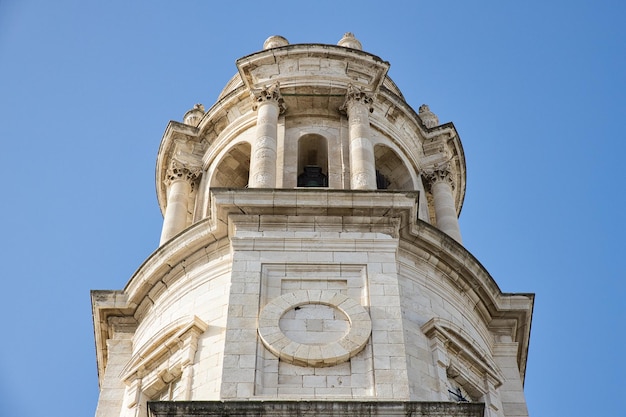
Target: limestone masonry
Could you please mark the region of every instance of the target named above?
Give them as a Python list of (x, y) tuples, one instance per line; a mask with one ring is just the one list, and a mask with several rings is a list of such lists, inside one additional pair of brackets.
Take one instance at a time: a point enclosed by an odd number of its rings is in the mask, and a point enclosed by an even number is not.
[(388, 75), (389, 63), (363, 50), (359, 41), (349, 32), (335, 45), (291, 44), (283, 37), (271, 36), (261, 50), (236, 61), (238, 71), (208, 110), (199, 104), (185, 114), (182, 123), (170, 121), (161, 140), (156, 166), (157, 198), (164, 217), (160, 246), (138, 269), (123, 290), (92, 291), (92, 300), (100, 394), (96, 417), (235, 416), (507, 416), (527, 416), (523, 387), (534, 295), (503, 293), (483, 266), (463, 247), (458, 219), (465, 195), (465, 158), (459, 136), (452, 122), (442, 124), (425, 104), (415, 113)]

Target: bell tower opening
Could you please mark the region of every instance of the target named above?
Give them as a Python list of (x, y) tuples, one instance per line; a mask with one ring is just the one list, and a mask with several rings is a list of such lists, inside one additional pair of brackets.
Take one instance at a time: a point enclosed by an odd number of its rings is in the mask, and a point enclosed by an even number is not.
[(328, 187), (328, 147), (326, 138), (322, 136), (314, 134), (308, 134), (301, 137), (298, 142), (298, 170), (297, 187)]
[(213, 188), (219, 187), (236, 188), (246, 188), (248, 183), (250, 166), (251, 145), (245, 142), (235, 146), (226, 154), (217, 167), (213, 175), (210, 186)]
[(414, 190), (415, 188), (408, 169), (400, 158), (393, 149), (383, 145), (376, 145), (374, 149), (377, 185), (377, 189), (402, 190)]

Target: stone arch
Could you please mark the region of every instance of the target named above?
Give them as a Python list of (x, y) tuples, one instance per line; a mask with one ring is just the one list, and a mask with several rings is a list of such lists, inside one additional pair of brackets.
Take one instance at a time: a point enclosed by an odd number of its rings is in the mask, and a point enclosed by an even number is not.
[(377, 178), (377, 189), (402, 190), (414, 190), (416, 189), (409, 171), (406, 166), (394, 150), (387, 146), (380, 144), (376, 144), (374, 148), (375, 163)]
[(297, 183), (299, 187), (328, 187), (328, 142), (326, 138), (320, 135), (314, 134), (306, 134), (298, 139), (297, 166), (298, 179)]
[(213, 172), (210, 183), (211, 188), (225, 187), (226, 188), (246, 188), (248, 184), (250, 165), (251, 145), (246, 142), (241, 142), (229, 149), (218, 164)]

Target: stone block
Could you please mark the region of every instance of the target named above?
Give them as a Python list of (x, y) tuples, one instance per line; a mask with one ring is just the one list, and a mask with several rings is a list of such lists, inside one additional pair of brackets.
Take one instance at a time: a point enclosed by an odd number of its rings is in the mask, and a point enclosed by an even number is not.
[(323, 388), (327, 387), (327, 377), (325, 376), (312, 375), (310, 376), (304, 376), (303, 379), (302, 386), (305, 388)]

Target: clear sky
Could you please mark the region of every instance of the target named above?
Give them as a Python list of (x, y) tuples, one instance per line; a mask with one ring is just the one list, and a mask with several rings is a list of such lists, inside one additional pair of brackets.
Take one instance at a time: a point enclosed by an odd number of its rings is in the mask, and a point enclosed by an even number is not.
[(460, 221), (465, 246), (484, 264), (504, 292), (536, 292), (525, 388), (531, 416), (624, 416), (626, 325), (624, 245), (626, 89), (626, 1), (531, 1), (235, 1), (68, 1), (0, 0), (0, 161), (4, 180), (0, 196), (1, 263), (0, 416), (93, 416), (98, 394), (90, 289), (122, 289), (137, 267), (157, 247), (162, 219), (155, 197), (154, 171), (157, 149), (168, 120), (179, 120), (196, 102), (210, 107), (235, 71), (235, 59), (262, 49), (263, 41), (272, 34), (284, 35), (292, 43), (336, 43), (347, 30), (355, 33), (365, 49), (391, 63), (390, 75), (415, 110), (425, 102), (442, 122), (452, 121), (460, 133), (467, 159), (467, 193)]

